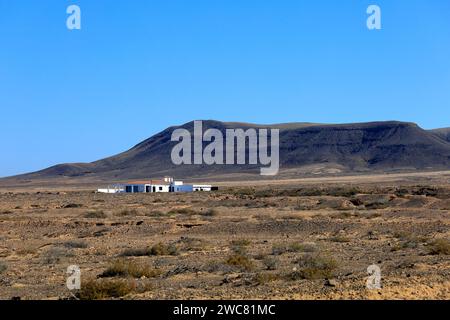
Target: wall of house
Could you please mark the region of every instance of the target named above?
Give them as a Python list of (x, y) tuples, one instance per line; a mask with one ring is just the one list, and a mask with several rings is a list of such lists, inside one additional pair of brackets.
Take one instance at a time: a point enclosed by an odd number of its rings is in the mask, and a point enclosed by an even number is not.
[(174, 187), (173, 185), (174, 191), (175, 192), (192, 192), (193, 190), (193, 186), (191, 185), (175, 185)]
[(167, 185), (151, 185), (151, 189), (153, 193), (153, 187), (155, 187), (155, 192), (169, 192), (169, 187), (171, 186)]
[(213, 186), (210, 185), (193, 185), (193, 190), (196, 191), (211, 191), (211, 187)]

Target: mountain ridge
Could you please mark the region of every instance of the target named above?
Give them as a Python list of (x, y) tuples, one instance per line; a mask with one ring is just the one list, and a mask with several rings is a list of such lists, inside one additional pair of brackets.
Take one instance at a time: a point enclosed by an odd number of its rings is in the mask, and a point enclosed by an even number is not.
[[(318, 164), (338, 167), (345, 171), (408, 169), (412, 170), (435, 169), (450, 169), (450, 128), (424, 130), (414, 123), (397, 121), (382, 121), (342, 124), (322, 124), (302, 122), (275, 124), (256, 124), (237, 122), (222, 122), (214, 120), (204, 120), (203, 130), (214, 128), (223, 132), (227, 129), (268, 128), (280, 128), (280, 169), (289, 169)], [(170, 154), (173, 147), (177, 142), (171, 142), (171, 133), (178, 128), (183, 128), (193, 132), (193, 120), (180, 126), (171, 126), (135, 145), (130, 149), (116, 155), (88, 163), (75, 163), (59, 164), (39, 171), (1, 179), (29, 180), (50, 179), (66, 177), (75, 179), (83, 177), (102, 180), (131, 179), (170, 175), (182, 178), (224, 173), (258, 173), (259, 165), (216, 165), (212, 166), (202, 165), (188, 165), (176, 166), (171, 163)]]

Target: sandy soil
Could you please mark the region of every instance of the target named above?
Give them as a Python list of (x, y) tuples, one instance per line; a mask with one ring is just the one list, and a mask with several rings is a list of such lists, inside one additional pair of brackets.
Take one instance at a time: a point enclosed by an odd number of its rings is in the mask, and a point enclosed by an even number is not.
[[(233, 187), (231, 183), (223, 184), (220, 191), (211, 193), (110, 195), (98, 194), (92, 191), (63, 189), (47, 191), (1, 189), (0, 195), (0, 298), (43, 299), (92, 298), (160, 299), (450, 299), (450, 228), (450, 186), (448, 173), (399, 176), (371, 176), (352, 178), (272, 181), (251, 187), (243, 183)], [(66, 287), (66, 270), (69, 265), (77, 265), (81, 268), (82, 290), (71, 293)], [(381, 288), (369, 290), (366, 286), (368, 266), (374, 264), (381, 268)]]

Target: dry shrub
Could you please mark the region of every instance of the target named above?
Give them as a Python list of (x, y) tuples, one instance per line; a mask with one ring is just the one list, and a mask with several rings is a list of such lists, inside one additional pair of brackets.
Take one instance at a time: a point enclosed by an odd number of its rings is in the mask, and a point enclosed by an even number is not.
[(269, 283), (280, 279), (280, 276), (276, 274), (270, 273), (257, 273), (254, 278), (254, 282), (255, 281), (257, 285), (261, 285)]
[(153, 268), (147, 265), (139, 264), (133, 261), (121, 260), (117, 260), (110, 265), (99, 277), (124, 277), (143, 278), (141, 277), (151, 278), (159, 276), (162, 272), (160, 270)]
[(218, 211), (214, 209), (209, 209), (205, 210), (201, 210), (198, 214), (199, 214), (206, 217), (211, 217), (216, 216), (218, 215)]
[(3, 262), (0, 261), (0, 274), (1, 274), (7, 270), (7, 265)]
[(242, 270), (249, 271), (254, 269), (254, 264), (248, 256), (242, 254), (238, 254), (236, 253), (231, 255), (226, 259), (225, 263), (231, 266), (237, 267)]
[(61, 248), (57, 247), (53, 247), (43, 253), (42, 258), (42, 262), (45, 264), (54, 264), (62, 262), (65, 258), (71, 257), (75, 256), (73, 254), (66, 249)]
[(267, 256), (263, 258), (263, 263), (267, 270), (275, 270), (278, 268), (279, 260), (274, 257), (268, 256)]
[(170, 215), (178, 214), (195, 215), (199, 213), (191, 208), (175, 208), (177, 209), (172, 209), (167, 213)]
[(123, 209), (115, 214), (115, 215), (120, 217), (129, 216), (138, 216), (139, 214), (138, 210), (136, 209)]
[(144, 215), (148, 217), (164, 217), (168, 215), (168, 214), (162, 211), (158, 210), (153, 210), (151, 211), (144, 214)]
[(351, 239), (347, 237), (340, 235), (336, 235), (338, 236), (335, 236), (329, 239), (330, 241), (335, 242), (342, 243), (346, 243), (351, 242)]
[(346, 219), (359, 217), (361, 215), (357, 212), (353, 211), (340, 211), (340, 212), (330, 215), (331, 218), (338, 219)]
[(395, 251), (403, 249), (413, 249), (417, 248), (420, 244), (424, 244), (428, 241), (428, 237), (420, 236), (416, 235), (405, 232), (399, 232), (395, 234), (394, 233), (394, 237), (399, 239), (400, 243), (396, 245), (391, 248), (391, 251)]
[(208, 246), (208, 242), (204, 240), (199, 238), (183, 237), (181, 239), (177, 241), (177, 246), (180, 250), (189, 251), (201, 251), (205, 250)]
[(275, 255), (279, 255), (290, 252), (313, 252), (317, 250), (317, 246), (313, 243), (300, 243), (294, 242), (296, 243), (284, 244), (277, 244), (273, 245), (272, 250), (272, 254)]
[(107, 216), (103, 211), (99, 210), (97, 211), (91, 211), (87, 212), (84, 216), (85, 218), (94, 219), (102, 219), (107, 217)]
[(136, 291), (137, 287), (135, 282), (129, 280), (123, 279), (115, 279), (113, 280), (109, 279), (91, 280), (93, 279), (82, 282), (80, 290), (77, 294), (77, 298), (81, 300), (98, 300), (112, 298), (119, 298), (127, 295)]
[(160, 243), (153, 245), (150, 249), (150, 255), (159, 256), (166, 256), (171, 255), (173, 256), (178, 254), (178, 250), (176, 246), (173, 244), (171, 244), (167, 245), (160, 242)]
[(168, 245), (161, 243), (157, 243), (151, 247), (141, 248), (137, 248), (127, 249), (123, 252), (122, 252), (121, 256), (162, 256), (177, 255), (178, 253), (178, 248), (173, 244), (168, 244)]
[(316, 255), (307, 254), (300, 258), (297, 262), (300, 268), (289, 275), (292, 280), (303, 279), (313, 280), (316, 279), (328, 279), (334, 277), (334, 273), (338, 266), (337, 262), (333, 258), (320, 254), (314, 254)]
[(81, 208), (83, 205), (82, 204), (70, 203), (65, 205), (64, 204), (63, 208)]
[(71, 240), (63, 243), (64, 247), (69, 248), (79, 249), (83, 249), (88, 247), (88, 245), (85, 241), (77, 240)]
[(237, 240), (232, 240), (231, 243), (232, 246), (249, 246), (251, 243), (251, 241), (247, 239), (241, 239)]
[(442, 239), (437, 239), (429, 243), (428, 250), (430, 255), (450, 255), (450, 241), (447, 239), (440, 238)]
[(382, 216), (382, 214), (378, 212), (371, 212), (373, 213), (364, 214), (363, 217), (367, 219), (372, 219), (377, 218)]

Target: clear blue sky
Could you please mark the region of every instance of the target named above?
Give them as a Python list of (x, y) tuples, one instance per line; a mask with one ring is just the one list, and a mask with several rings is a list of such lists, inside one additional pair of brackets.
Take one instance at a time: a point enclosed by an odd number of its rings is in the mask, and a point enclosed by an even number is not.
[[(59, 163), (91, 161), (123, 151), (168, 126), (196, 119), (210, 119), (264, 123), (300, 121), (335, 123), (392, 120), (413, 121), (425, 128), (450, 127), (450, 1), (446, 0), (313, 0), (189, 0), (132, 0), (0, 0), (0, 106), (1, 110), (0, 143), (0, 177), (36, 170)], [(382, 10), (382, 31), (369, 31), (366, 27), (366, 9), (369, 4), (378, 4)], [(71, 4), (80, 5), (82, 12), (82, 31), (69, 31), (66, 27), (66, 7)]]

